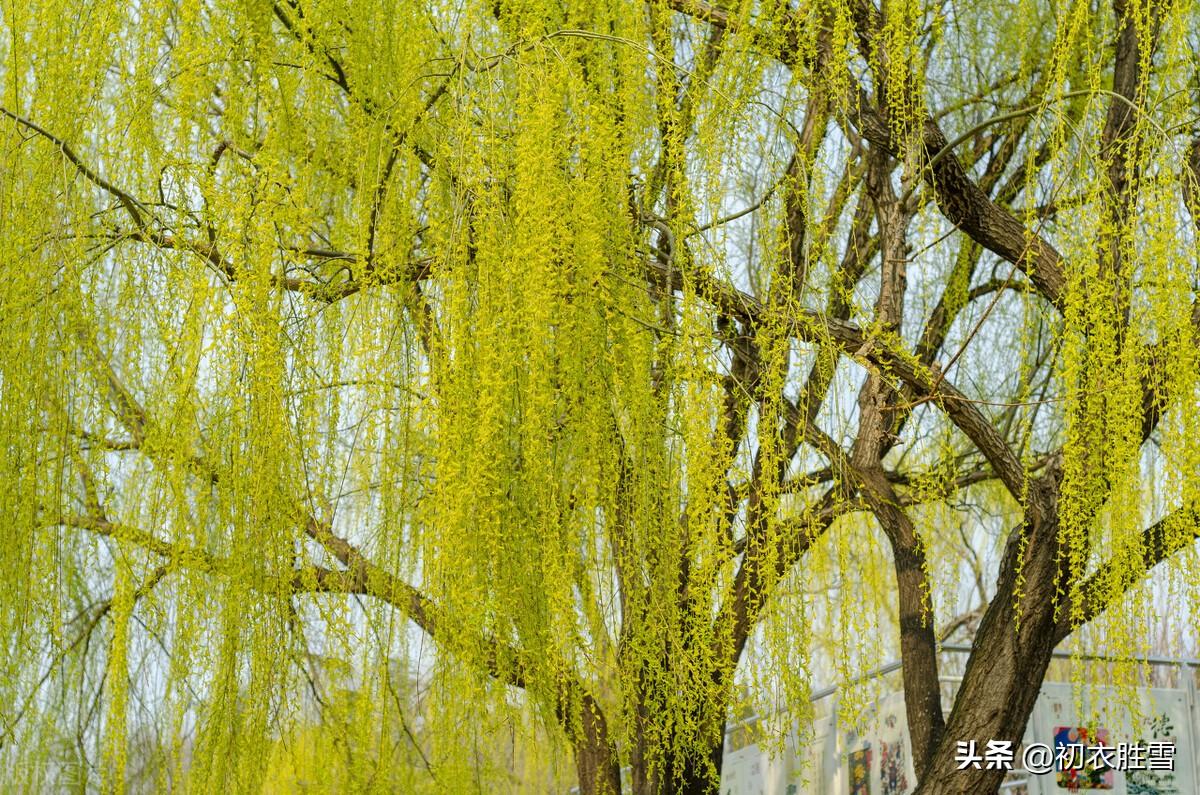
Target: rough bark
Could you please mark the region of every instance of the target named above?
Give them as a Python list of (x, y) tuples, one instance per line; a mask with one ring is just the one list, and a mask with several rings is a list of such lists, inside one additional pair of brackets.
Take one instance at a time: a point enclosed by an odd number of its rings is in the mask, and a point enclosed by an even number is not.
[(620, 766), (615, 746), (610, 738), (607, 722), (603, 714), (590, 696), (584, 696), (577, 735), (573, 737), (575, 767), (581, 795), (619, 795), (621, 788)]
[[(917, 793), (995, 793), (1004, 776), (1004, 770), (960, 769), (956, 758), (957, 742), (1011, 741), (1015, 749), (1020, 743), (1057, 641), (1055, 629), (1054, 590), (1059, 574), (1054, 551), (1058, 525), (1052, 505), (1055, 500), (1052, 487), (1040, 482), (1041, 494), (1035, 498), (1050, 510), (1033, 509), (1021, 529), (1012, 535), (1005, 552), (998, 589), (980, 625), (963, 680), (941, 742), (920, 779)], [(1019, 570), (1029, 588), (1018, 595)]]

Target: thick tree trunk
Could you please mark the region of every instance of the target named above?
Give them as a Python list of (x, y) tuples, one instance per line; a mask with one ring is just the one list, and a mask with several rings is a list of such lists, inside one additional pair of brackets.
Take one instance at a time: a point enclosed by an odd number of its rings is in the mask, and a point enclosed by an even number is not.
[[(1021, 741), (1054, 649), (1060, 636), (1055, 623), (1054, 597), (1059, 575), (1055, 552), (1056, 519), (1045, 522), (1032, 521), (1028, 545), (1023, 549), (1016, 536), (1010, 541), (1002, 567), (998, 591), (982, 622), (942, 741), (935, 750), (917, 790), (920, 795), (996, 792), (1005, 775), (1003, 770), (958, 769), (957, 742), (975, 741), (980, 749), (990, 740), (1010, 741), (1015, 752)], [(1024, 554), (1026, 560), (1020, 574), (1028, 589), (1018, 600), (1013, 600), (1018, 560)]]
[[(723, 761), (726, 704), (723, 703), (714, 724), (708, 733), (707, 750), (702, 756), (681, 758), (656, 754), (653, 748), (645, 747), (645, 742), (639, 737), (638, 747), (633, 749), (631, 782), (634, 795), (718, 795)], [(651, 771), (652, 759), (655, 770)]]
[[(646, 795), (717, 795), (720, 791), (720, 779), (723, 757), (723, 731), (721, 737), (715, 740), (706, 755), (707, 763), (691, 757), (685, 760), (666, 760), (663, 776), (657, 780), (651, 781), (649, 777), (642, 777), (647, 783), (645, 790)], [(711, 771), (708, 765), (712, 765)]]
[[(1053, 643), (1041, 644), (1035, 649), (1021, 648), (1010, 624), (992, 636), (999, 642), (986, 645), (988, 652), (979, 660), (970, 683), (965, 680), (943, 742), (935, 752), (917, 791), (922, 795), (937, 793), (996, 793), (1005, 775), (1003, 770), (958, 769), (956, 758), (957, 742), (974, 740), (980, 749), (985, 748), (988, 740), (1010, 740), (1014, 753), (1020, 744), (1053, 650)], [(1051, 638), (1053, 633), (1048, 631), (1043, 634)], [(1052, 621), (1047, 624), (1048, 630), (1054, 625)]]
[(581, 713), (581, 723), (579, 735), (574, 742), (574, 754), (580, 795), (620, 795), (621, 790), (620, 767), (616, 749), (609, 736), (607, 724), (603, 714), (589, 697), (585, 701), (585, 707)]
[(686, 765), (676, 785), (665, 788), (663, 793), (678, 793), (678, 795), (718, 795), (720, 783), (721, 759), (723, 752), (723, 747), (719, 744), (715, 751), (716, 776), (712, 777), (706, 771), (697, 769), (695, 765)]

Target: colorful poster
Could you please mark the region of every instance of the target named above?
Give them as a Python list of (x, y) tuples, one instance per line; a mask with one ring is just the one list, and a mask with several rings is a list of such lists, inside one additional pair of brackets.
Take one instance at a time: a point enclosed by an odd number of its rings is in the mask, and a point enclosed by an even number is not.
[(895, 714), (888, 714), (884, 721), (885, 730), (880, 743), (880, 769), (881, 795), (904, 795), (908, 789), (908, 781), (906, 773), (905, 747), (902, 733), (898, 729), (899, 721)]
[(861, 750), (850, 753), (849, 760), (850, 795), (870, 795), (870, 783), (871, 751), (868, 747)]
[[(1083, 727), (1059, 727), (1054, 728), (1054, 742), (1056, 757), (1059, 761), (1056, 767), (1056, 782), (1058, 787), (1074, 791), (1084, 789), (1114, 789), (1114, 771), (1107, 767), (1094, 766), (1091, 754), (1084, 750), (1084, 760), (1073, 759), (1075, 755), (1069, 751), (1068, 746), (1081, 746), (1085, 749), (1098, 746), (1111, 746), (1108, 730), (1102, 728), (1091, 731)], [(1065, 760), (1083, 763), (1066, 766)]]

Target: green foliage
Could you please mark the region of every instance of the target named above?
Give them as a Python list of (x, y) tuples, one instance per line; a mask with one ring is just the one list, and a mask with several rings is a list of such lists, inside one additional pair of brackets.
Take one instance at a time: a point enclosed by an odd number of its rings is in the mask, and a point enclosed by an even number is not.
[[(727, 711), (740, 701), (806, 714), (812, 672), (849, 679), (898, 646), (896, 560), (919, 560), (914, 614), (938, 625), (973, 605), (962, 583), (985, 579), (963, 548), (993, 560), (1029, 503), (1025, 482), (1060, 467), (1058, 609), (1077, 625), (1142, 581), (1150, 559), (1143, 528), (1168, 513), (1158, 549), (1180, 565), (1162, 586), (1190, 629), (1198, 586), (1191, 547), (1200, 470), (1195, 231), (1186, 205), (1191, 128), (1196, 121), (1194, 7), (1133, 1), (1132, 24), (1157, 42), (1127, 100), (1112, 83), (1114, 18), (1085, 4), (886, 4), (595, 0), (175, 2), (0, 4), (0, 516), (0, 776), (15, 789), (246, 791), (503, 791), (559, 787), (598, 732), (643, 789), (667, 792), (681, 775), (712, 778)], [(1020, 256), (967, 237), (935, 169), (952, 161), (1025, 222)], [(1128, 599), (1105, 620), (1112, 653), (1138, 652), (1150, 598)], [(306, 712), (314, 656), (341, 662), (355, 686)], [(396, 659), (422, 666), (422, 697), (396, 695)], [(1061, 295), (1035, 254), (1047, 239), (1061, 252)], [(929, 152), (929, 119), (966, 136)]]

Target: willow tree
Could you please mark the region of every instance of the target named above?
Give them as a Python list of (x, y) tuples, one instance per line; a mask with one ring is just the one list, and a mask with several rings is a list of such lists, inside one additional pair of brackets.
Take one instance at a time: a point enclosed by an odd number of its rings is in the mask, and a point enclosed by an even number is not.
[[(955, 770), (955, 741), (1020, 738), (1054, 647), (1104, 613), (1104, 652), (1132, 656), (1143, 617), (1169, 600), (1180, 629), (1194, 633), (1200, 440), (1196, 220), (1200, 218), (1196, 4), (1153, 0), (994, 3), (840, 0), (711, 5), (701, 0), (291, 0), (2, 4), (0, 32), (0, 440), (3, 773), (6, 786), (252, 791), (305, 754), (344, 754), (321, 784), (338, 791), (538, 789), (546, 777), (485, 781), (471, 743), (524, 727), (523, 757), (566, 747), (584, 793), (715, 792), (727, 715), (750, 679), (802, 712), (815, 637), (844, 637), (832, 669), (853, 675), (876, 609), (892, 616), (876, 648), (898, 647), (920, 792), (994, 791), (1001, 771)], [(938, 689), (937, 629), (956, 610), (955, 538), (986, 532), (980, 508), (1004, 521), (964, 682), (951, 704)], [(301, 712), (316, 660), (337, 660), (353, 683), (318, 737)], [(405, 716), (398, 668), (425, 659), (423, 714)], [(158, 758), (151, 781), (132, 781), (132, 755)]]

